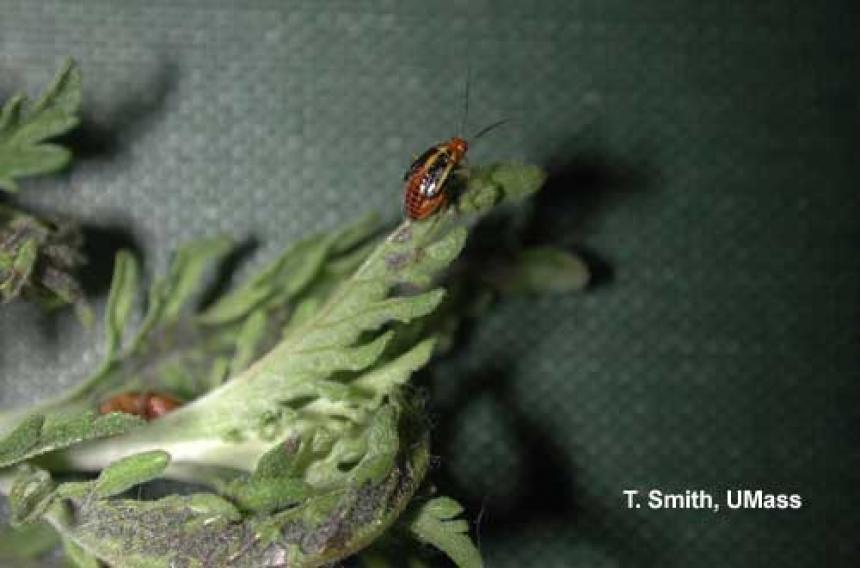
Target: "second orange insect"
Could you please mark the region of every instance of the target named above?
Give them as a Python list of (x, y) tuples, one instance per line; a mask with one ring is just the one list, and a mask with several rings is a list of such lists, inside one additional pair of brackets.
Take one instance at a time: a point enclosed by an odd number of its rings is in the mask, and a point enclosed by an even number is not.
[(132, 391), (117, 395), (101, 403), (99, 409), (100, 414), (107, 414), (113, 412), (120, 412), (135, 415), (148, 420), (159, 418), (182, 405), (182, 403), (169, 395), (161, 393), (147, 392), (136, 392)]

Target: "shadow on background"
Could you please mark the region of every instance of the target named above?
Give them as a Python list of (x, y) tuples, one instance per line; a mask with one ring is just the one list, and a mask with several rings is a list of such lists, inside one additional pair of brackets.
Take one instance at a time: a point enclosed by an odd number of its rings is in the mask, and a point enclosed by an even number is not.
[(235, 245), (231, 250), (221, 261), (218, 265), (216, 273), (210, 285), (201, 293), (198, 306), (201, 311), (211, 305), (217, 300), (228, 292), (234, 284), (234, 279), (243, 264), (248, 262), (259, 246), (259, 240), (251, 235)]
[[(171, 93), (175, 90), (179, 75), (177, 65), (168, 61), (161, 61), (151, 79), (133, 96), (112, 106), (108, 112), (103, 113), (106, 118), (97, 119), (84, 102), (81, 112), (81, 122), (75, 129), (55, 141), (70, 149), (74, 156), (71, 168), (79, 167), (91, 161), (115, 159), (123, 153), (133, 140), (143, 135), (159, 118)], [(143, 250), (126, 215), (123, 211), (122, 219), (106, 225), (85, 224), (79, 228), (84, 236), (83, 252), (88, 261), (78, 275), (86, 296), (92, 298), (104, 295), (109, 289), (116, 253), (123, 249), (130, 250), (142, 265), (143, 261)], [(49, 218), (55, 214), (51, 210), (32, 213)], [(52, 185), (45, 182), (44, 187), (48, 188)]]
[[(434, 454), (442, 456), (438, 467), (430, 475), (442, 493), (459, 499), (476, 520), (478, 536), (485, 545), (514, 538), (524, 529), (545, 530), (548, 538), (561, 531), (556, 538), (577, 538), (627, 566), (659, 566), (654, 537), (640, 538), (632, 520), (582, 492), (577, 481), (577, 466), (558, 441), (558, 434), (541, 424), (540, 417), (531, 415), (510, 389), (516, 364), (501, 344), (496, 353), (504, 353), (479, 370), (464, 377), (448, 400), (433, 403), (435, 427), (432, 436)], [(490, 215), (475, 228), (463, 256), (465, 289), (477, 290), (468, 282), (480, 277), (479, 272), (497, 260), (499, 249), (515, 250), (524, 246), (554, 245), (576, 253), (588, 264), (591, 274), (588, 292), (613, 285), (615, 269), (609, 259), (583, 242), (595, 231), (602, 217), (634, 195), (650, 188), (656, 176), (647, 165), (626, 164), (597, 150), (577, 150), (567, 159), (549, 161), (549, 176), (543, 189), (532, 200), (532, 207), (522, 217)], [(510, 474), (516, 477), (514, 495), (483, 495), (459, 479), (445, 459), (457, 453), (457, 433), (462, 431), (462, 417), (475, 402), (489, 400), (496, 411), (492, 415), (515, 442), (518, 466)], [(447, 360), (469, 357), (471, 338), (480, 322), (469, 318), (460, 326), (453, 350), (446, 355)], [(432, 391), (434, 367), (430, 368), (418, 381)], [(488, 477), (498, 476), (497, 471), (487, 472)]]
[(143, 250), (137, 238), (132, 231), (130, 223), (116, 223), (109, 225), (84, 224), (81, 228), (83, 235), (83, 253), (86, 258), (86, 264), (80, 272), (79, 280), (87, 298), (95, 298), (106, 294), (109, 289), (113, 273), (116, 255), (121, 250), (126, 250), (132, 253), (141, 265), (143, 264)]
[(168, 61), (162, 61), (146, 87), (136, 91), (135, 95), (113, 105), (106, 115), (108, 119), (97, 119), (85, 104), (82, 110), (82, 119), (78, 127), (59, 139), (60, 143), (70, 148), (75, 156), (72, 168), (90, 161), (115, 159), (126, 150), (131, 141), (143, 135), (157, 121), (163, 110), (171, 93), (175, 91), (179, 76), (178, 65)]
[[(117, 159), (126, 150), (133, 140), (143, 135), (159, 118), (171, 93), (175, 90), (178, 78), (178, 69), (175, 64), (160, 60), (151, 79), (131, 97), (116, 104), (97, 118), (84, 102), (81, 112), (81, 123), (69, 133), (56, 139), (57, 143), (70, 149), (74, 157), (70, 169), (95, 161)], [(91, 301), (108, 293), (113, 272), (116, 254), (123, 249), (129, 250), (143, 266), (144, 252), (125, 211), (117, 212), (116, 219), (108, 224), (83, 224), (67, 218), (50, 207), (35, 208), (20, 204), (16, 198), (0, 194), (2, 202), (44, 219), (57, 219), (64, 225), (68, 223), (77, 225), (76, 233), (83, 236), (82, 252), (87, 261), (74, 273), (86, 298)], [(38, 310), (33, 317), (40, 332), (49, 346), (55, 346), (65, 331), (78, 324), (69, 310), (60, 309), (48, 311)], [(57, 188), (50, 175), (35, 177), (36, 190), (43, 191)], [(55, 180), (68, 175), (67, 171), (54, 175)], [(18, 92), (4, 84), (3, 92)], [(31, 100), (35, 100), (39, 93), (28, 93)], [(32, 182), (24, 180), (25, 187)], [(39, 92), (46, 87), (41, 85)]]

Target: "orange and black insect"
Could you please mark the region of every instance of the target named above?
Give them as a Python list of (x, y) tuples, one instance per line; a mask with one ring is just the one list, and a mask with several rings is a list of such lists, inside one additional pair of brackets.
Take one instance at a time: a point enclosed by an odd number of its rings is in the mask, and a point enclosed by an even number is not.
[[(447, 186), (450, 176), (461, 164), (464, 160), (470, 144), (458, 135), (449, 140), (432, 146), (415, 160), (405, 174), (404, 203), (403, 207), (405, 215), (412, 220), (421, 220), (428, 217), (449, 202), (450, 198)], [(503, 120), (486, 127), (472, 137), (475, 140), (507, 121)]]
[[(458, 169), (464, 160), (470, 144), (462, 137), (456, 136), (449, 140), (435, 145), (416, 158), (404, 176), (405, 184), (403, 206), (404, 214), (411, 220), (423, 220), (448, 203), (451, 198), (447, 186), (452, 173)], [(468, 114), (469, 92), (469, 81), (467, 76), (465, 95), (464, 112), (460, 131), (462, 131)], [(502, 120), (482, 129), (471, 138), (477, 139), (506, 121)]]
[(119, 412), (135, 415), (148, 420), (157, 419), (181, 406), (181, 402), (167, 394), (150, 392), (137, 392), (133, 391), (119, 394), (102, 402), (99, 407), (99, 413), (104, 414)]
[(460, 137), (455, 137), (450, 140), (433, 146), (416, 159), (404, 176), (405, 185), (404, 194), (404, 212), (407, 217), (414, 220), (424, 219), (446, 204), (449, 198), (446, 188), (446, 184), (452, 172), (463, 160), (468, 150), (468, 143)]

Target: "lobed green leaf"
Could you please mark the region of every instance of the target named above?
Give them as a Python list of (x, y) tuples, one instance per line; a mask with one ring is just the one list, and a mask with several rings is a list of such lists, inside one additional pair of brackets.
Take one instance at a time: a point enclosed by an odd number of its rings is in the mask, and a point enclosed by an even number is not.
[(20, 469), (9, 493), (10, 521), (11, 525), (15, 527), (40, 521), (54, 501), (54, 493), (55, 485), (49, 473), (41, 469), (23, 466)]
[(128, 326), (135, 300), (138, 280), (138, 270), (137, 263), (133, 256), (127, 251), (120, 251), (115, 260), (113, 276), (105, 314), (105, 330), (106, 336), (105, 361), (109, 362), (115, 358), (121, 345), (123, 335)]
[(23, 419), (17, 427), (0, 441), (0, 467), (7, 467), (44, 453), (78, 444), (85, 441), (115, 436), (125, 433), (142, 424), (142, 420), (134, 416), (123, 414), (112, 414), (100, 416), (93, 412), (88, 411), (77, 414), (46, 417), (36, 414)]
[(409, 531), (420, 541), (431, 545), (442, 551), (460, 568), (480, 568), (483, 564), (480, 554), (468, 535), (469, 524), (465, 521), (456, 519), (462, 512), (462, 507), (453, 499), (446, 497), (440, 497), (423, 504), (410, 518), (408, 524)]
[(5, 104), (0, 114), (0, 190), (14, 191), (18, 189), (17, 180), (23, 177), (55, 171), (65, 166), (72, 156), (66, 148), (44, 142), (68, 131), (79, 123), (78, 114), (81, 102), (81, 81), (80, 72), (72, 61), (67, 61), (55, 78), (52, 84), (36, 102), (31, 105), (23, 95), (14, 96)]
[(157, 450), (133, 455), (123, 458), (113, 463), (103, 470), (94, 484), (93, 493), (96, 497), (103, 498), (120, 494), (132, 487), (159, 477), (169, 464), (170, 456), (167, 452)]
[[(136, 266), (129, 256), (120, 258), (108, 311), (112, 362), (64, 403), (74, 409), (92, 407), (103, 395), (140, 385), (176, 385), (199, 376), (212, 389), (182, 408), (144, 425), (137, 418), (111, 432), (124, 434), (114, 439), (78, 444), (93, 437), (101, 420), (119, 419), (118, 413), (102, 417), (74, 414), (65, 423), (57, 417), (60, 405), (50, 406), (46, 422), (19, 428), (14, 440), (0, 442), (12, 463), (52, 449), (67, 448), (54, 456), (66, 467), (103, 470), (96, 481), (55, 484), (48, 479), (20, 508), (28, 520), (47, 514), (65, 537), (102, 560), (129, 566), (164, 566), (205, 561), (216, 565), (257, 566), (285, 564), (315, 566), (338, 561), (368, 545), (399, 517), (420, 484), (428, 463), (427, 430), (419, 410), (404, 403), (402, 385), (431, 358), (436, 342), (428, 327), (414, 326), (439, 308), (446, 292), (437, 286), (441, 274), (462, 251), (468, 234), (462, 215), (482, 212), (502, 200), (520, 198), (537, 189), (543, 178), (539, 169), (503, 165), (477, 169), (457, 213), (449, 210), (423, 222), (405, 222), (387, 237), (369, 245), (379, 224), (367, 219), (342, 231), (305, 239), (245, 283), (198, 314), (188, 308), (212, 262), (228, 250), (224, 240), (195, 243), (178, 252), (167, 277), (152, 286), (148, 311), (133, 342), (121, 347), (133, 303)], [(467, 522), (454, 518), (462, 511), (451, 502), (435, 500), (408, 519), (418, 539), (440, 548), (462, 566), (480, 566), (480, 557), (466, 534)], [(201, 474), (206, 469), (206, 478), (222, 495), (172, 496), (154, 501), (119, 500), (115, 495), (159, 475)], [(51, 503), (69, 501), (75, 505), (75, 518), (59, 518)], [(242, 370), (221, 383), (227, 372)], [(219, 481), (222, 468), (233, 470)]]

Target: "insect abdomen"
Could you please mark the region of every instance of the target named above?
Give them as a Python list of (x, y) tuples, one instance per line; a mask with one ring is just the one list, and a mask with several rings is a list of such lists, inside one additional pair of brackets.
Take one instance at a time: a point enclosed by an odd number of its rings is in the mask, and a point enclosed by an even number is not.
[(148, 420), (156, 419), (179, 407), (182, 403), (169, 395), (149, 392), (127, 392), (115, 396), (101, 403), (98, 410), (102, 414), (107, 414), (113, 412), (120, 412), (135, 415)]
[(457, 162), (450, 153), (447, 144), (440, 144), (428, 150), (413, 163), (406, 176), (406, 184), (404, 192), (404, 211), (407, 217), (414, 220), (421, 220), (430, 215), (447, 202), (447, 196), (445, 192), (445, 184)]

